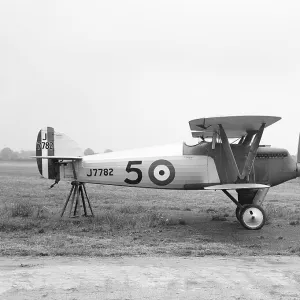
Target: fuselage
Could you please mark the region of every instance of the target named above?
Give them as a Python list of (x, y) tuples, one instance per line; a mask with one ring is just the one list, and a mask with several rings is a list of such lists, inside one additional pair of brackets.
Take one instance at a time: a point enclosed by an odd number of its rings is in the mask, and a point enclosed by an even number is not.
[[(202, 189), (208, 186), (219, 184), (233, 183), (229, 173), (228, 163), (222, 144), (216, 143), (214, 148), (211, 142), (202, 142), (191, 147), (185, 144), (178, 144), (130, 150), (85, 156), (79, 161), (75, 163), (75, 167), (78, 181), (89, 183), (150, 188), (177, 189)], [(283, 149), (267, 147), (259, 147), (257, 153), (248, 181), (252, 183), (257, 183), (266, 184), (273, 186), (297, 177), (297, 165), (287, 150)], [(232, 144), (231, 148), (235, 158), (238, 167), (241, 173), (245, 163), (250, 147), (236, 144)], [(72, 179), (74, 175), (71, 164), (67, 163), (60, 166), (60, 179)]]

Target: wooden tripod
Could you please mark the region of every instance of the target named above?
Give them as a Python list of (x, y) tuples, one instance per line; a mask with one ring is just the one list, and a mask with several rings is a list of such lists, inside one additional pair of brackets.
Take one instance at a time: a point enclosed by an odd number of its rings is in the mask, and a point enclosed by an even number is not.
[[(64, 214), (66, 210), (68, 204), (69, 202), (69, 217), (75, 217), (86, 216), (84, 217), (90, 216), (94, 217), (94, 215), (86, 190), (84, 183), (76, 181), (74, 181), (70, 183), (72, 186), (70, 192), (66, 201), (63, 208), (60, 216), (63, 217)], [(88, 216), (87, 209), (87, 203), (91, 214), (89, 215)], [(83, 208), (83, 213), (81, 216), (81, 204)]]

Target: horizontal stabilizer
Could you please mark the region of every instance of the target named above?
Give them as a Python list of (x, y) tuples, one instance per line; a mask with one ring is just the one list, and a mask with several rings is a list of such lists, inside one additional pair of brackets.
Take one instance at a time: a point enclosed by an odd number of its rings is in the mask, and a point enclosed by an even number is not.
[(206, 190), (229, 190), (246, 189), (258, 189), (269, 188), (269, 186), (267, 185), (251, 183), (240, 183), (236, 184), (228, 184), (216, 185), (203, 188)]
[(31, 158), (46, 159), (50, 159), (67, 160), (80, 160), (83, 158), (79, 156), (31, 156)]

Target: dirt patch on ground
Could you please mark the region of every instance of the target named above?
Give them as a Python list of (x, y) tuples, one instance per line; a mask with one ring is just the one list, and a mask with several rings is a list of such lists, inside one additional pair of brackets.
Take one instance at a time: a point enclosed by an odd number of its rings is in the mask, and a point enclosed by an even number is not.
[(212, 256), (211, 257), (189, 258), (144, 257), (126, 258), (76, 258), (72, 257), (32, 258), (28, 257), (0, 258), (0, 299), (6, 300), (13, 299), (103, 299), (253, 299), (300, 299), (300, 257), (254, 257), (228, 258)]

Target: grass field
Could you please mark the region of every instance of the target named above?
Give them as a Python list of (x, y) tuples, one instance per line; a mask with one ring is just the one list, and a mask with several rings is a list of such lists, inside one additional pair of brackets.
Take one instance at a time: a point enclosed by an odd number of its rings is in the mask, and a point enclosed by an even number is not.
[(300, 255), (300, 182), (295, 180), (270, 189), (264, 204), (268, 217), (267, 225), (260, 231), (246, 231), (236, 220), (234, 215), (235, 207), (221, 192), (207, 191), (172, 191), (91, 185), (86, 185), (96, 218), (67, 218), (61, 219), (59, 215), (70, 189), (70, 183), (61, 182), (49, 191), (52, 182), (40, 177), (35, 162), (0, 162), (0, 255), (75, 255), (110, 256), (133, 255), (167, 255), (190, 256), (217, 255), (266, 255), (270, 254), (291, 255)]

